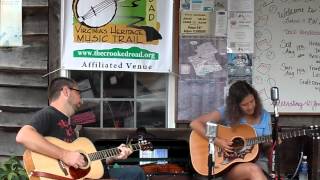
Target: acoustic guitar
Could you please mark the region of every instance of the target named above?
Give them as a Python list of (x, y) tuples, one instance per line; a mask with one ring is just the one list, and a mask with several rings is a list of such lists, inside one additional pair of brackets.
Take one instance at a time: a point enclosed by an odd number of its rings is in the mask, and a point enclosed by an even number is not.
[[(45, 137), (48, 141), (56, 145), (65, 149), (76, 151), (80, 152), (84, 157), (86, 162), (86, 166), (78, 169), (65, 165), (62, 161), (31, 151), (27, 149), (23, 155), (23, 160), (24, 166), (26, 170), (30, 180), (58, 179), (59, 180), (83, 179), (85, 178), (94, 179), (98, 179), (102, 177), (104, 173), (104, 169), (101, 161), (99, 160), (117, 156), (121, 152), (118, 148), (114, 148), (98, 151), (97, 151), (92, 143), (89, 139), (82, 137), (77, 139), (71, 143), (68, 143), (59, 139), (52, 137)], [(145, 150), (152, 149), (152, 146), (150, 142), (142, 141), (136, 144), (126, 145), (134, 151), (141, 150)]]
[[(217, 137), (220, 137), (229, 140), (233, 142), (232, 146), (235, 152), (228, 156), (225, 155), (221, 148), (215, 146), (215, 153), (214, 157), (215, 165), (212, 174), (217, 175), (223, 172), (229, 167), (235, 163), (242, 162), (249, 162), (255, 160), (258, 155), (259, 151), (259, 143), (272, 142), (272, 135), (257, 137), (254, 129), (250, 125), (244, 124), (234, 126), (229, 127), (218, 125), (217, 130)], [(208, 139), (200, 135), (194, 131), (192, 131), (190, 137), (190, 142), (189, 140), (191, 158), (192, 164), (195, 170), (200, 174), (206, 176), (208, 175)], [(319, 135), (319, 131), (317, 126), (313, 126), (309, 129), (305, 129), (287, 132), (279, 134), (279, 139), (283, 140), (300, 136), (311, 135)]]

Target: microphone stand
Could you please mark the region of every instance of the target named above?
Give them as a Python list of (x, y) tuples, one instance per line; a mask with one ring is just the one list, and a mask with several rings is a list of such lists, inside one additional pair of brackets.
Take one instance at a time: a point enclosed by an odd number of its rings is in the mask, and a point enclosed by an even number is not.
[(214, 169), (215, 163), (215, 155), (214, 142), (214, 138), (210, 137), (209, 136), (208, 153), (209, 151), (208, 156), (208, 180), (211, 180), (213, 177), (212, 173)]
[(205, 124), (207, 125), (206, 130), (206, 135), (208, 138), (208, 172), (208, 179), (211, 180), (213, 176), (212, 175), (213, 170), (214, 172), (215, 163), (214, 140), (215, 136), (216, 138), (217, 128), (217, 124), (209, 121)]
[(273, 101), (274, 109), (274, 119), (272, 133), (273, 144), (272, 155), (272, 179), (279, 180), (277, 179), (281, 179), (280, 172), (280, 161), (279, 146), (278, 148), (279, 142), (278, 136), (279, 128), (278, 126), (279, 116), (277, 104), (278, 103), (277, 100), (275, 100)]

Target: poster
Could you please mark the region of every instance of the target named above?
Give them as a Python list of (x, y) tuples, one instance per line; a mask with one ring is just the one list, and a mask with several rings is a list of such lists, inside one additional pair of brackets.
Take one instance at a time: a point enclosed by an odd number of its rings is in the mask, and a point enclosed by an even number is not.
[(181, 0), (180, 3), (180, 10), (185, 11), (203, 11), (212, 12), (214, 11), (215, 1), (216, 0)]
[(242, 0), (236, 1), (228, 0), (228, 37), (227, 41), (228, 53), (254, 53), (254, 0)]
[(185, 52), (179, 56), (179, 68), (178, 93), (178, 120), (191, 120), (200, 115), (212, 111), (212, 109), (217, 108), (223, 105), (225, 92), (224, 91), (227, 81), (227, 68), (226, 39), (220, 38), (201, 38), (188, 37), (180, 39), (180, 51)]
[(216, 15), (215, 28), (215, 36), (218, 37), (226, 37), (227, 35), (227, 22), (228, 24), (227, 15), (227, 11), (216, 11)]
[(0, 0), (0, 46), (10, 47), (11, 46), (22, 46), (22, 0)]
[(62, 1), (62, 12), (61, 33), (62, 43), (61, 48), (62, 69), (75, 70), (123, 71), (144, 72), (172, 72), (172, 54), (173, 46), (172, 42), (173, 16), (173, 1), (149, 0), (142, 0), (138, 2), (133, 2), (132, 0), (116, 1), (94, 0), (90, 1), (82, 0), (75, 0), (71, 1)]
[(201, 12), (191, 12), (193, 11), (183, 12), (182, 10), (181, 14), (180, 27), (180, 34), (183, 35), (209, 35), (210, 29), (210, 15), (209, 13)]
[(251, 84), (252, 82), (252, 60), (253, 54), (243, 53), (228, 53), (228, 75), (229, 83), (239, 80), (245, 80), (249, 83)]

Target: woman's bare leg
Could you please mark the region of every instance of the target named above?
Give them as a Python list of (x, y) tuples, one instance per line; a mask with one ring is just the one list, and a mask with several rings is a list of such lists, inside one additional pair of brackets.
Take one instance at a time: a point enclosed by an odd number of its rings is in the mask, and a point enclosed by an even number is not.
[(267, 178), (264, 174), (263, 170), (256, 164), (252, 163), (240, 163), (236, 165), (227, 173), (226, 179), (229, 180), (267, 180)]

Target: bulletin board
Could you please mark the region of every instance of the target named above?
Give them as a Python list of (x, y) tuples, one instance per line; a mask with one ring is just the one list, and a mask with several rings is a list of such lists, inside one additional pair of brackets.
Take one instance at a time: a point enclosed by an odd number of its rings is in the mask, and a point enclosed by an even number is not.
[(279, 91), (279, 97), (278, 108), (280, 113), (320, 113), (320, 18), (320, 1), (288, 0), (259, 0), (255, 2), (255, 55), (253, 59), (253, 85), (258, 90), (263, 102), (264, 106), (268, 111), (273, 112), (273, 106), (270, 97), (270, 91), (271, 87), (278, 87)]

